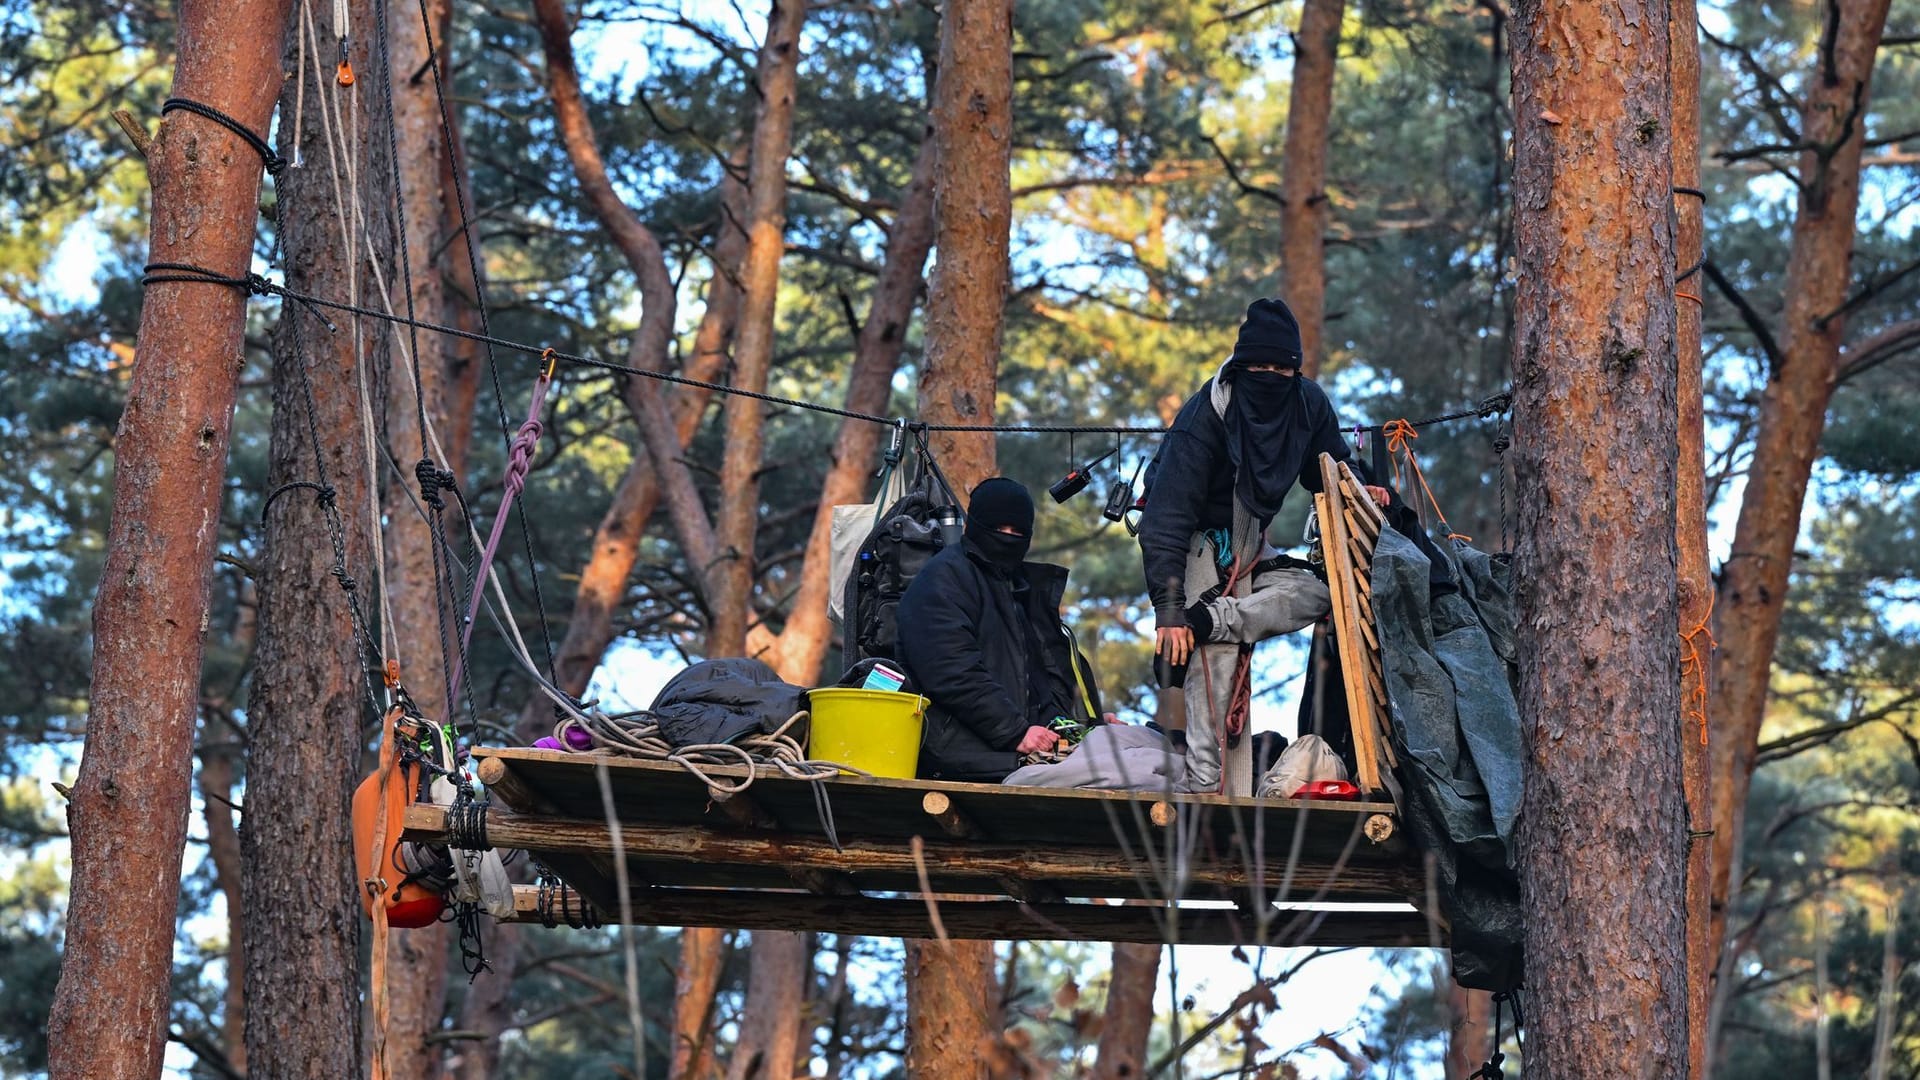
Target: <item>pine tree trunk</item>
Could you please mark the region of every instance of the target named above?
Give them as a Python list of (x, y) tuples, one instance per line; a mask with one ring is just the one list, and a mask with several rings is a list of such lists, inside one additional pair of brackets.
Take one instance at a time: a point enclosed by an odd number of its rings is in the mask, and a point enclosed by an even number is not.
[[(759, 101), (751, 144), (748, 189), (747, 248), (741, 272), (742, 303), (730, 386), (751, 393), (765, 392), (772, 363), (780, 260), (785, 246), (786, 167), (790, 152), (801, 30), (806, 14), (806, 0), (772, 0), (766, 37), (759, 54), (757, 82)], [(725, 455), (721, 466), (720, 500), (714, 523), (720, 561), (713, 569), (712, 620), (707, 638), (710, 656), (745, 656), (755, 576), (754, 541), (760, 516), (759, 479), (764, 443), (764, 403), (748, 396), (730, 394), (724, 402)]]
[[(844, 407), (852, 411), (881, 414), (887, 406), (933, 237), (934, 148), (930, 139), (921, 146), (912, 175), (889, 233), (886, 255), (864, 325), (859, 332)], [(875, 424), (844, 419), (833, 448), (789, 617), (780, 635), (778, 667), (784, 680), (800, 685), (815, 685), (828, 647), (831, 630), (828, 613), (833, 507), (865, 501), (881, 440), (889, 434)]]
[[(288, 304), (276, 333), (268, 480), (270, 488), (296, 481), (324, 482), (332, 488), (333, 516), (307, 491), (288, 492), (269, 514), (259, 588), (259, 637), (249, 710), (251, 736), (243, 842), (249, 994), (248, 1057), (257, 1076), (316, 1077), (358, 1076), (363, 1062), (357, 971), (360, 951), (359, 870), (351, 859), (349, 801), (358, 779), (364, 725), (372, 720), (367, 664), (380, 658), (358, 650), (347, 598), (333, 577), (332, 521), (337, 519), (349, 574), (359, 581), (353, 597), (373, 623), (374, 574), (362, 389), (388, 360), (387, 334), (347, 325), (334, 334), (300, 305)], [(304, 97), (302, 168), (282, 174), (278, 187), (287, 282), (295, 290), (378, 307), (380, 290), (367, 271), (367, 245), (342, 224), (335, 183), (375, 215), (391, 196), (384, 111), (377, 97), (338, 87), (327, 67), (309, 65), (309, 77), (326, 72), (317, 84), (283, 87), (283, 115), (291, 116)], [(356, 70), (374, 70), (367, 39), (353, 43)], [(281, 59), (292, 72), (302, 30), (296, 24)], [(381, 272), (391, 275), (390, 244), (378, 243)], [(294, 157), (290, 124), (281, 125), (285, 157)], [(351, 16), (366, 26), (372, 4), (360, 3)], [(384, 235), (387, 222), (377, 217), (373, 234)]]
[[(116, 438), (114, 494), (101, 581), (94, 609), (93, 667), (86, 741), (69, 811), (72, 871), (62, 971), (48, 1023), (50, 1077), (158, 1077), (165, 1047), (175, 920), (190, 797), (203, 642), (225, 463), (242, 359), (246, 295), (231, 287), (198, 283), (155, 283), (145, 296), (130, 386)], [(237, 278), (249, 271), (262, 163), (244, 140), (204, 117), (177, 111), (166, 116), (147, 154), (153, 198), (149, 261), (187, 264)], [(173, 94), (217, 108), (254, 132), (265, 132), (282, 77), (276, 59), (291, 5), (282, 0), (183, 1), (179, 9)]]
[[(949, 0), (942, 8), (939, 57), (933, 97), (932, 132), (937, 164), (934, 193), (936, 263), (930, 284), (926, 320), (927, 347), (917, 391), (921, 419), (931, 424), (987, 425), (993, 422), (1003, 317), (1010, 272), (1012, 88), (1011, 59), (1011, 0)], [(905, 940), (908, 1008), (908, 1067), (912, 1076), (984, 1077), (983, 1049), (994, 1034), (986, 1004), (993, 977), (991, 942)], [(929, 444), (956, 493), (963, 501), (975, 485), (997, 474), (995, 438), (989, 433), (935, 432)]]
[(996, 1032), (991, 997), (996, 988), (991, 942), (907, 939), (904, 943), (907, 1002), (907, 1071), (909, 1076), (958, 1080), (986, 1080), (989, 1047)]
[[(447, 289), (449, 279), (461, 275), (452, 260), (465, 264), (464, 250), (446, 242), (458, 222), (457, 200), (445, 162), (449, 151), (428, 55), (447, 36), (450, 8), (441, 0), (430, 0), (424, 21), (417, 7), (390, 5), (388, 67), (371, 77), (391, 79), (395, 133), (402, 150), (398, 164), (399, 201), (405, 212), (407, 274), (388, 277), (396, 311), (404, 311), (409, 275), (415, 318), (444, 324), (465, 318), (468, 308)], [(386, 437), (393, 459), (403, 464), (426, 458), (455, 475), (464, 486), (480, 363), (443, 335), (396, 328), (387, 384)], [(458, 648), (458, 614), (441, 609), (430, 528), (412, 508), (420, 494), (411, 475), (405, 482), (389, 482), (386, 494), (388, 585), (405, 686), (426, 716), (448, 720), (447, 664)], [(441, 1026), (446, 1006), (448, 939), (445, 924), (392, 933), (388, 958), (388, 1055), (395, 1080), (434, 1080), (439, 1074), (443, 1045), (425, 1041)], [(447, 536), (457, 543), (463, 527), (456, 511), (443, 514)], [(443, 93), (452, 94), (444, 56), (439, 57)], [(422, 404), (433, 438), (423, 440), (418, 415)], [(416, 399), (414, 371), (422, 384)], [(400, 345), (417, 360), (410, 365)]]
[(1444, 1068), (1445, 1080), (1470, 1080), (1491, 1053), (1491, 995), (1485, 991), (1468, 989), (1450, 981), (1446, 993), (1450, 1021), (1447, 1051)]
[(1527, 932), (1528, 1074), (1552, 1080), (1623, 1075), (1676, 1076), (1685, 1069), (1684, 806), (1682, 802), (1675, 551), (1676, 388), (1667, 5), (1658, 1), (1633, 10), (1566, 0), (1533, 0), (1516, 6), (1511, 26), (1515, 118), (1515, 237), (1520, 268), (1514, 345), (1516, 465), (1520, 489), (1518, 622), (1532, 629), (1520, 645), (1520, 706), (1529, 757), (1517, 845)]
[[(986, 425), (993, 421), (1004, 309), (1010, 274), (1008, 251), (1011, 217), (1010, 161), (1012, 125), (1011, 0), (949, 0), (943, 7), (933, 111), (933, 137), (939, 164), (934, 187), (936, 256), (926, 318), (927, 349), (919, 382), (920, 416), (930, 424)], [(979, 482), (996, 474), (995, 440), (990, 433), (935, 432), (930, 444), (956, 494), (963, 498)]]
[(1785, 313), (1778, 337), (1781, 349), (1763, 390), (1754, 447), (1730, 556), (1723, 565), (1715, 611), (1715, 733), (1712, 740), (1713, 916), (1712, 945), (1716, 954), (1724, 947), (1730, 884), (1743, 860), (1741, 837), (1776, 643), (1807, 486), (1839, 371), (1846, 319), (1836, 314), (1849, 289), (1872, 67), (1890, 0), (1851, 0), (1827, 23), (1837, 35), (1823, 40), (1806, 79), (1800, 122), (1807, 149), (1798, 163), (1800, 191), (1784, 287)]
[[(199, 777), (207, 835), (208, 854), (214, 868), (214, 883), (225, 899), (229, 939), (226, 961), (226, 984), (223, 1000), (222, 1035), (228, 1062), (243, 1074), (247, 1067), (245, 1040), (246, 992), (245, 906), (242, 891), (242, 864), (239, 838), (229, 800), (233, 799), (235, 778), (234, 759), (240, 750), (236, 747), (202, 750)], [(223, 723), (219, 731), (229, 739), (235, 736)]]
[(1148, 1042), (1154, 1019), (1153, 1002), (1162, 949), (1158, 944), (1114, 943), (1111, 948), (1111, 972), (1103, 1023), (1096, 1053), (1094, 1080), (1142, 1080), (1146, 1075)]
[(1294, 37), (1294, 59), (1282, 172), (1281, 240), (1282, 252), (1280, 292), (1300, 323), (1304, 376), (1316, 377), (1324, 360), (1325, 299), (1326, 293), (1325, 236), (1330, 220), (1330, 206), (1325, 188), (1329, 146), (1333, 87), (1345, 0), (1304, 0), (1299, 31)]
[(1668, 42), (1672, 84), (1673, 164), (1676, 274), (1691, 273), (1676, 285), (1676, 345), (1679, 454), (1676, 499), (1676, 549), (1678, 557), (1679, 613), (1682, 641), (1681, 693), (1685, 711), (1682, 739), (1683, 785), (1689, 825), (1686, 877), (1688, 1077), (1707, 1080), (1707, 1026), (1715, 961), (1712, 949), (1710, 906), (1712, 871), (1710, 766), (1708, 706), (1711, 644), (1705, 626), (1711, 612), (1713, 587), (1708, 553), (1702, 351), (1704, 199), (1677, 189), (1699, 189), (1700, 63), (1697, 0), (1673, 0)]
[(811, 934), (785, 931), (754, 931), (745, 1006), (726, 1076), (730, 1080), (790, 1080), (799, 1046), (800, 1023), (811, 956)]
[(672, 1044), (668, 1080), (704, 1080), (715, 1073), (714, 1008), (724, 961), (725, 932), (717, 928), (689, 928), (681, 929), (681, 958), (676, 971), (674, 1014), (672, 1024)]

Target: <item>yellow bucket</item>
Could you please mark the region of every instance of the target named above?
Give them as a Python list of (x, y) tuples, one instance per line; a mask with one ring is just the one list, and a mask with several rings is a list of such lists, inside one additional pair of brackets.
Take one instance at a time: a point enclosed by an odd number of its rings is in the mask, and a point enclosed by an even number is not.
[(810, 691), (810, 758), (838, 763), (881, 777), (911, 779), (916, 776), (925, 710), (930, 702), (924, 697), (910, 693), (850, 688), (824, 688)]

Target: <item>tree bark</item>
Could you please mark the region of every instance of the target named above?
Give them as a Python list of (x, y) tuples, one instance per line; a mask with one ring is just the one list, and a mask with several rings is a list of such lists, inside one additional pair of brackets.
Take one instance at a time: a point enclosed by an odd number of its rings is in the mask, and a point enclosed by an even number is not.
[[(935, 245), (939, 253), (930, 284), (926, 322), (927, 348), (917, 390), (920, 418), (930, 424), (991, 425), (996, 405), (997, 368), (1010, 269), (1012, 88), (1012, 0), (949, 0), (942, 8), (939, 54), (932, 104), (932, 137), (938, 166), (934, 186)], [(962, 1077), (986, 1075), (983, 1051), (993, 1036), (987, 996), (992, 985), (991, 942), (905, 940), (909, 1019), (908, 1066), (912, 1075)], [(974, 486), (997, 473), (995, 438), (988, 432), (934, 432), (929, 445), (957, 495), (964, 500)]]
[[(741, 272), (742, 303), (730, 386), (749, 393), (765, 392), (771, 367), (780, 260), (784, 250), (787, 163), (790, 153), (801, 31), (806, 13), (806, 0), (772, 0), (765, 42), (759, 53), (757, 83), (759, 101), (751, 144), (748, 186), (747, 249)], [(760, 516), (759, 479), (764, 443), (764, 403), (742, 394), (733, 394), (724, 403), (725, 452), (720, 475), (720, 501), (715, 520), (718, 564), (714, 566), (708, 651), (711, 656), (745, 656), (751, 614), (755, 564), (754, 541)]]
[(1153, 1002), (1162, 946), (1136, 943), (1116, 943), (1112, 945), (1110, 980), (1102, 1028), (1097, 1047), (1093, 1080), (1139, 1080), (1146, 1076), (1148, 1041), (1154, 1018)]
[[(101, 581), (94, 610), (94, 650), (87, 737), (69, 810), (72, 873), (62, 972), (48, 1022), (50, 1077), (158, 1077), (165, 1049), (174, 929), (189, 805), (203, 643), (226, 457), (242, 359), (245, 294), (228, 286), (172, 281), (153, 284), (143, 305), (132, 377), (117, 436), (114, 494)], [(222, 275), (244, 276), (249, 267), (261, 178), (259, 157), (239, 136), (196, 114), (168, 114), (147, 153), (153, 196), (150, 261), (194, 265)], [(282, 0), (213, 3), (185, 0), (179, 9), (173, 94), (217, 108), (254, 132), (265, 132), (281, 79), (276, 57), (291, 5)]]
[[(934, 143), (940, 167), (934, 184), (936, 261), (928, 299), (927, 350), (919, 380), (920, 417), (929, 424), (987, 425), (993, 421), (1005, 299), (1009, 282), (1010, 178), (1012, 118), (1011, 0), (948, 0), (943, 9), (932, 114)], [(934, 432), (929, 440), (936, 458), (960, 497), (997, 472), (994, 435), (984, 432)]]
[(1325, 297), (1326, 293), (1325, 236), (1330, 220), (1330, 206), (1325, 188), (1329, 146), (1333, 87), (1345, 0), (1304, 0), (1299, 31), (1294, 37), (1294, 58), (1281, 181), (1281, 294), (1300, 323), (1304, 376), (1317, 377), (1324, 359)]
[(243, 1074), (248, 1066), (245, 1042), (246, 963), (245, 926), (240, 843), (229, 802), (233, 798), (235, 748), (202, 749), (199, 779), (208, 837), (208, 852), (214, 868), (214, 880), (227, 905), (229, 943), (226, 961), (226, 984), (223, 1000), (222, 1033), (227, 1060)]
[(1549, 1079), (1680, 1074), (1685, 1068), (1684, 868), (1685, 820), (1681, 791), (1675, 547), (1676, 389), (1667, 3), (1657, 1), (1632, 10), (1565, 0), (1531, 0), (1516, 6), (1511, 27), (1515, 115), (1515, 237), (1520, 264), (1514, 352), (1517, 474), (1522, 493), (1517, 557), (1518, 621), (1532, 629), (1520, 651), (1520, 705), (1529, 753), (1517, 847), (1527, 930), (1528, 1073)]
[(725, 931), (717, 928), (686, 927), (681, 930), (681, 957), (676, 973), (671, 1053), (668, 1080), (703, 1080), (715, 1073), (713, 1022), (714, 1004), (723, 967)]
[[(363, 1060), (357, 973), (360, 949), (359, 875), (353, 863), (349, 803), (360, 774), (361, 732), (369, 717), (367, 661), (357, 646), (348, 600), (332, 576), (331, 520), (340, 525), (348, 574), (371, 579), (370, 484), (360, 395), (371, 368), (388, 362), (387, 337), (349, 327), (333, 334), (306, 309), (288, 304), (276, 332), (268, 479), (270, 488), (296, 481), (322, 482), (332, 487), (332, 514), (306, 491), (291, 491), (275, 503), (268, 518), (259, 589), (259, 637), (249, 710), (251, 735), (243, 845), (250, 1017), (247, 1029), (248, 1059), (257, 1075), (279, 1077), (359, 1076)], [(283, 87), (283, 115), (291, 115), (304, 98), (302, 156), (309, 166), (283, 174), (277, 188), (289, 288), (378, 307), (378, 289), (366, 271), (364, 241), (340, 219), (347, 202), (335, 202), (336, 179), (354, 201), (379, 213), (393, 191), (384, 130), (389, 119), (377, 96), (348, 107), (355, 89), (337, 87), (329, 75), (321, 85)], [(356, 69), (374, 70), (367, 40), (353, 42)], [(296, 24), (281, 59), (291, 72), (303, 29)], [(375, 245), (382, 274), (393, 274), (388, 242)], [(371, 4), (361, 3), (351, 13), (364, 26), (373, 20)], [(293, 158), (292, 124), (281, 125), (285, 157)], [(360, 597), (357, 585), (353, 599), (364, 606), (378, 601), (370, 588)], [(373, 235), (390, 236), (390, 221), (376, 220)]]
[(811, 935), (790, 931), (754, 931), (747, 991), (737, 1039), (727, 1072), (727, 1080), (790, 1080), (799, 1046), (799, 1029), (811, 956)]
[[(857, 341), (844, 407), (856, 412), (883, 413), (888, 403), (933, 238), (933, 191), (936, 156), (931, 139), (923, 142), (889, 235), (885, 260)], [(831, 588), (830, 567), (833, 507), (863, 501), (880, 441), (886, 434), (877, 424), (843, 419), (831, 454), (790, 615), (779, 637), (777, 666), (783, 679), (799, 685), (814, 685), (827, 651), (831, 630), (827, 608)]]
[(1710, 906), (1712, 873), (1709, 726), (1708, 716), (1711, 638), (1706, 625), (1712, 611), (1712, 582), (1708, 551), (1702, 351), (1704, 199), (1677, 189), (1699, 189), (1700, 65), (1697, 0), (1673, 0), (1669, 32), (1669, 61), (1671, 69), (1676, 273), (1689, 275), (1676, 283), (1676, 354), (1679, 452), (1676, 491), (1676, 546), (1682, 643), (1681, 692), (1685, 715), (1682, 733), (1683, 790), (1689, 822), (1686, 875), (1688, 1077), (1707, 1078), (1707, 1025), (1715, 966), (1712, 948)]
[(1485, 991), (1468, 989), (1450, 981), (1446, 991), (1450, 1021), (1448, 1045), (1444, 1068), (1444, 1080), (1470, 1080), (1489, 1055), (1492, 1005), (1491, 995)]
[(907, 1067), (908, 1076), (985, 1080), (995, 1025), (991, 996), (995, 988), (992, 942), (909, 939), (904, 941), (908, 1020)]
[(1890, 0), (1857, 0), (1828, 24), (1835, 36), (1823, 39), (1807, 79), (1800, 120), (1802, 137), (1810, 147), (1799, 161), (1800, 192), (1784, 287), (1785, 309), (1778, 339), (1782, 351), (1763, 391), (1754, 449), (1730, 554), (1723, 566), (1715, 608), (1715, 730), (1711, 740), (1713, 844), (1712, 947), (1716, 956), (1724, 946), (1731, 885), (1743, 860), (1741, 836), (1795, 544), (1811, 470), (1840, 368), (1845, 319), (1837, 313), (1848, 292), (1872, 69)]

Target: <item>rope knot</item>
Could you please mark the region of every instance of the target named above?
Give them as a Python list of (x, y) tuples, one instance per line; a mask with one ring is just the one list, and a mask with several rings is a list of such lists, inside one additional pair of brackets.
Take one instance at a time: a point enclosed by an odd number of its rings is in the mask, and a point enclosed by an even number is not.
[(1512, 391), (1504, 391), (1484, 399), (1476, 409), (1477, 416), (1484, 419), (1506, 412), (1512, 406)]
[(444, 502), (440, 495), (441, 490), (454, 491), (455, 483), (454, 474), (449, 470), (438, 469), (429, 458), (423, 458), (415, 465), (415, 476), (420, 488), (423, 500), (436, 511), (444, 509)]
[(1495, 437), (1492, 447), (1496, 454), (1504, 454), (1511, 446), (1511, 438), (1508, 432), (1503, 431)]
[(545, 429), (539, 419), (528, 419), (517, 431), (509, 447), (509, 457), (504, 478), (504, 485), (510, 497), (517, 497), (523, 490), (538, 440)]
[(1418, 438), (1418, 432), (1408, 420), (1397, 419), (1384, 424), (1380, 433), (1387, 441), (1389, 453), (1399, 453), (1410, 450), (1410, 442)]

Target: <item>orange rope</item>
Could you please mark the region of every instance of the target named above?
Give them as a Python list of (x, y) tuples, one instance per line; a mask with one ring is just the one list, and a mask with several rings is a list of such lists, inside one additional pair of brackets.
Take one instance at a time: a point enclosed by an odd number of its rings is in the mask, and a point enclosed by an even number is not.
[(1704, 309), (1704, 303), (1702, 297), (1696, 294), (1690, 293), (1684, 291), (1676, 290), (1675, 294), (1676, 298), (1690, 300)]
[[(1707, 609), (1694, 628), (1679, 635), (1683, 645), (1681, 664), (1684, 716), (1698, 724), (1700, 745), (1708, 745), (1708, 709), (1709, 689), (1707, 675), (1706, 654), (1718, 647), (1709, 627), (1716, 593), (1709, 591)], [(1699, 647), (1698, 640), (1703, 634), (1706, 639), (1706, 653)]]
[(1471, 542), (1472, 537), (1453, 531), (1428, 484), (1411, 448), (1411, 442), (1418, 438), (1418, 432), (1410, 422), (1404, 419), (1398, 419), (1383, 425), (1382, 434), (1387, 441), (1389, 455), (1394, 459), (1395, 481), (1397, 486), (1410, 490), (1407, 476), (1417, 481), (1434, 511), (1441, 526), (1447, 530), (1447, 538)]

